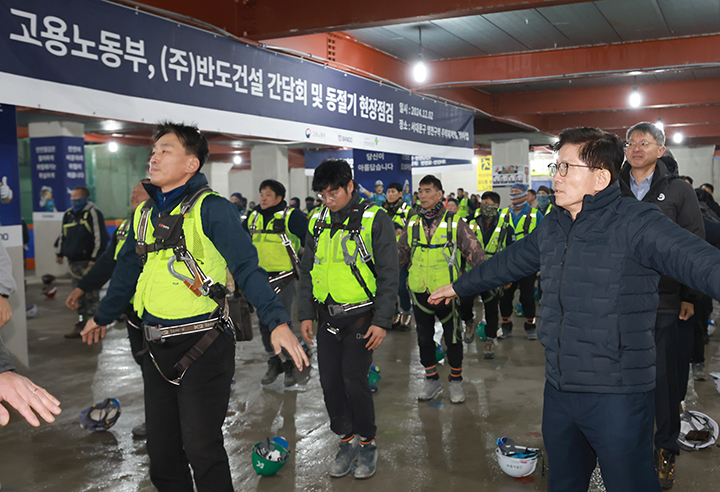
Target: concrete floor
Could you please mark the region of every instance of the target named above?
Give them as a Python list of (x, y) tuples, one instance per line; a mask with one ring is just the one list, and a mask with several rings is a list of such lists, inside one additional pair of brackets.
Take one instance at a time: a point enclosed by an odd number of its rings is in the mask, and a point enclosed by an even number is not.
[[(466, 403), (452, 406), (446, 392), (432, 403), (420, 403), (415, 399), (423, 380), (414, 332), (390, 332), (373, 361), (381, 370), (382, 379), (375, 397), (380, 455), (376, 477), (362, 482), (350, 477), (331, 479), (327, 473), (339, 441), (330, 429), (315, 368), (301, 385), (286, 391), (281, 380), (264, 389), (259, 382), (266, 369), (265, 356), (259, 337), (237, 346), (235, 381), (225, 426), (226, 443), (236, 490), (283, 491), (369, 490), (378, 491), (440, 490), (520, 491), (547, 490), (547, 481), (538, 470), (528, 479), (516, 480), (502, 473), (494, 457), (495, 440), (505, 434), (523, 445), (542, 446), (541, 427), (542, 390), (544, 382), (544, 359), (541, 344), (518, 337), (500, 341), (495, 361), (478, 359), (479, 344), (467, 347), (464, 368)], [(28, 301), (38, 304), (38, 316), (27, 321), (31, 367), (25, 374), (62, 400), (63, 412), (54, 424), (34, 429), (13, 412), (9, 426), (0, 429), (0, 481), (3, 491), (41, 492), (122, 491), (154, 491), (148, 476), (148, 461), (144, 441), (132, 438), (131, 429), (144, 420), (140, 372), (130, 356), (124, 325), (119, 323), (101, 345), (89, 347), (76, 340), (67, 340), (61, 336), (72, 328), (76, 318), (63, 304), (70, 289), (69, 283), (60, 281), (56, 299), (50, 300), (41, 295), (41, 286), (31, 278), (27, 291)], [(714, 448), (680, 455), (677, 462), (675, 492), (716, 490), (720, 479), (720, 449)], [(285, 436), (293, 453), (288, 464), (275, 477), (256, 477), (249, 460), (252, 445), (268, 436)], [(81, 428), (77, 417), (82, 409), (109, 396), (119, 399), (123, 414), (111, 431), (93, 434)], [(720, 397), (711, 381), (691, 383), (686, 405), (720, 419)], [(715, 335), (706, 349), (708, 371), (720, 371), (720, 334)], [(605, 490), (596, 471), (590, 491)], [(440, 371), (444, 382), (449, 369), (444, 365)]]

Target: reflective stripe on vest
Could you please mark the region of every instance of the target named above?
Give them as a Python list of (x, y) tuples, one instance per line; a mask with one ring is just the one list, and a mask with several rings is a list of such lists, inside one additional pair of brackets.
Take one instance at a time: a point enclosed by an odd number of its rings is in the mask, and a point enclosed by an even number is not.
[(480, 242), (488, 258), (503, 249), (503, 245), (499, 245), (499, 239), (503, 228), (499, 219), (498, 222), (489, 241), (485, 245), (482, 229), (474, 219), (469, 225), (472, 231), (473, 231)]
[[(134, 300), (134, 307), (141, 318), (146, 311), (159, 318), (171, 320), (188, 318), (210, 313), (217, 307), (217, 303), (207, 296), (197, 296), (181, 281), (171, 275), (168, 269), (168, 262), (174, 254), (173, 249), (165, 249), (148, 253), (146, 262), (138, 280)], [(198, 199), (195, 205), (184, 217), (183, 228), (187, 250), (192, 254), (203, 272), (215, 282), (224, 284), (226, 280), (226, 261), (203, 231), (201, 215), (202, 202), (212, 193), (207, 193)], [(150, 245), (155, 241), (152, 221), (148, 219), (145, 242)], [(183, 262), (175, 262), (174, 267), (182, 275), (193, 277)], [(136, 209), (133, 220), (134, 230), (138, 231), (143, 205)], [(181, 203), (171, 213), (179, 213)]]
[[(530, 213), (522, 216), (516, 224), (512, 225), (512, 219), (510, 215), (512, 213), (509, 207), (501, 211), (499, 222), (500, 224), (504, 218), (506, 222), (515, 232), (516, 241), (522, 239), (527, 234), (531, 233), (537, 227), (537, 211), (532, 208)], [(531, 220), (527, 223), (528, 216)]]
[(127, 233), (130, 226), (131, 220), (128, 218), (123, 221), (121, 225), (117, 229), (117, 233), (116, 235), (117, 241), (114, 253), (114, 260), (118, 261), (117, 260), (119, 253), (123, 246), (127, 238)]
[(289, 271), (293, 269), (293, 265), (287, 250), (283, 244), (280, 232), (274, 232), (274, 224), (276, 220), (282, 221), (285, 233), (290, 240), (296, 253), (300, 246), (300, 239), (289, 231), (289, 220), (293, 209), (285, 208), (287, 209), (275, 212), (272, 219), (260, 227), (257, 226), (259, 221), (265, 221), (265, 218), (258, 211), (254, 210), (248, 218), (248, 229), (251, 235), (252, 241), (258, 251), (259, 265), (268, 272), (278, 272)]
[[(325, 302), (331, 294), (334, 301), (341, 304), (362, 302), (370, 300), (365, 291), (353, 274), (351, 269), (345, 260), (345, 256), (342, 245), (343, 239), (350, 235), (349, 231), (338, 229), (331, 238), (331, 229), (323, 228), (317, 238), (314, 264), (310, 272), (313, 286), (313, 295), (319, 302)], [(353, 240), (349, 239), (344, 242), (349, 254), (356, 258), (356, 264), (362, 277), (373, 296), (377, 293), (376, 279), (369, 267), (360, 260), (360, 255), (356, 255), (357, 245)], [(369, 253), (372, 255), (372, 225), (376, 215), (381, 208), (377, 204), (373, 204), (362, 213), (360, 237), (361, 236)], [(330, 223), (330, 212), (323, 212), (328, 209), (324, 205), (313, 210), (309, 222), (309, 232), (313, 235), (316, 222), (322, 218), (325, 223)], [(342, 225), (348, 226), (349, 216)]]
[[(450, 279), (450, 271), (447, 258), (442, 253), (450, 254), (445, 249), (449, 242), (447, 235), (447, 217), (449, 212), (445, 211), (429, 243), (422, 243), (421, 240), (428, 241), (419, 216), (415, 216), (409, 220), (407, 235), (408, 244), (411, 248), (412, 256), (410, 260), (408, 283), (410, 290), (417, 293), (432, 292), (441, 286), (448, 284), (457, 279), (459, 274), (460, 260), (460, 254), (459, 250), (455, 252), (454, 271), (454, 278)], [(451, 242), (457, 247), (457, 226), (459, 217), (453, 214), (451, 224), (452, 232)], [(418, 243), (413, 251), (414, 228), (418, 228)]]

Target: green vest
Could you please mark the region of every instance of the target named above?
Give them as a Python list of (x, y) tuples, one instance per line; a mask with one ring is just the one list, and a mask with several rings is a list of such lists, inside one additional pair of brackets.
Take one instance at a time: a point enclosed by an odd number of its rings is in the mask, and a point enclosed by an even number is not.
[[(375, 276), (369, 266), (361, 260), (357, 244), (354, 240), (349, 239), (344, 242), (347, 252), (343, 248), (343, 239), (350, 235), (350, 231), (345, 229), (337, 230), (331, 238), (331, 229), (327, 228), (316, 227), (316, 223), (321, 222), (330, 225), (330, 213), (325, 205), (314, 209), (309, 221), (309, 232), (315, 237), (316, 247), (314, 264), (310, 272), (313, 288), (313, 295), (319, 302), (325, 302), (331, 294), (332, 299), (339, 304), (356, 303), (367, 301), (369, 297), (363, 287), (355, 276), (350, 266), (353, 261), (373, 298), (377, 291)], [(372, 257), (372, 227), (376, 214), (382, 208), (364, 199), (359, 206), (368, 206), (362, 213), (360, 235), (368, 252)], [(343, 223), (344, 228), (349, 225), (350, 216)], [(348, 259), (346, 263), (346, 252)]]
[(464, 198), (459, 201), (458, 207), (459, 205), (458, 213), (459, 217), (463, 218), (467, 217), (467, 216), (469, 212), (469, 199), (466, 197), (462, 197)]
[(499, 224), (510, 226), (514, 229), (516, 240), (520, 240), (526, 235), (532, 232), (537, 227), (537, 210), (532, 208), (530, 213), (522, 216), (513, 227), (512, 223), (511, 210), (509, 207), (500, 211)]
[(499, 219), (497, 224), (487, 244), (485, 244), (482, 229), (474, 219), (469, 225), (469, 226), (480, 242), (487, 256), (490, 257), (503, 249), (506, 243), (505, 236), (501, 242), (500, 239), (503, 229), (503, 222)]
[[(446, 210), (429, 242), (422, 242), (427, 240), (419, 215), (412, 217), (408, 223), (407, 232), (407, 238), (411, 251), (408, 282), (409, 289), (416, 293), (432, 292), (441, 286), (451, 283), (458, 279), (460, 268), (460, 253), (457, 247), (457, 228), (459, 217)], [(448, 238), (448, 228), (449, 224), (451, 228), (451, 238)]]
[(117, 261), (118, 255), (124, 244), (127, 238), (127, 233), (131, 222), (129, 218), (125, 219), (117, 229), (117, 233), (116, 235), (117, 241), (114, 253), (114, 260)]
[(272, 220), (258, 228), (258, 222), (265, 220), (259, 212), (254, 210), (248, 218), (248, 227), (253, 243), (258, 250), (259, 266), (269, 272), (283, 272), (293, 270), (293, 265), (289, 254), (280, 234), (286, 234), (295, 252), (300, 249), (300, 239), (289, 231), (289, 220), (293, 209), (287, 208), (284, 210), (275, 212)]
[[(403, 228), (405, 228), (408, 220), (408, 216), (411, 209), (410, 206), (401, 199), (402, 203), (395, 212), (391, 219), (393, 223), (397, 224)], [(399, 241), (400, 236), (399, 235), (395, 237)], [(387, 212), (389, 212), (384, 208), (382, 209)]]
[[(134, 308), (141, 318), (146, 311), (159, 318), (171, 320), (188, 318), (210, 313), (218, 306), (209, 296), (197, 296), (181, 281), (171, 275), (168, 269), (168, 262), (174, 254), (173, 248), (148, 253), (146, 262), (138, 280), (134, 300)], [(202, 202), (211, 194), (207, 193), (198, 199), (193, 208), (185, 215), (182, 227), (187, 249), (193, 256), (205, 275), (211, 278), (217, 283), (226, 283), (226, 261), (203, 231), (201, 215)], [(151, 220), (148, 220), (145, 243), (151, 244), (156, 240), (153, 236), (154, 228)], [(188, 277), (193, 276), (183, 262), (176, 261), (174, 267), (177, 272)], [(135, 231), (138, 231), (143, 205), (139, 205), (134, 214), (133, 225)], [(179, 214), (180, 204), (173, 210), (172, 214)]]

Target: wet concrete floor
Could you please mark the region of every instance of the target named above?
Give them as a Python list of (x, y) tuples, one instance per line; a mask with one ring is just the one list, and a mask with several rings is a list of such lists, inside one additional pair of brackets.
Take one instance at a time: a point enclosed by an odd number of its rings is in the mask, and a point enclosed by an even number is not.
[[(380, 457), (376, 477), (360, 482), (350, 476), (332, 480), (327, 473), (337, 449), (338, 439), (330, 430), (317, 373), (315, 356), (309, 377), (296, 387), (284, 389), (282, 378), (264, 389), (259, 382), (266, 369), (266, 357), (258, 335), (253, 341), (237, 345), (235, 380), (224, 431), (235, 487), (239, 491), (357, 491), (472, 490), (496, 492), (547, 490), (547, 479), (541, 476), (539, 467), (529, 479), (517, 480), (502, 473), (494, 457), (495, 440), (505, 435), (524, 445), (542, 447), (541, 421), (544, 362), (542, 345), (519, 336), (500, 341), (494, 361), (483, 360), (481, 342), (465, 348), (464, 387), (467, 397), (465, 404), (451, 405), (446, 390), (430, 404), (416, 401), (423, 379), (414, 332), (390, 332), (373, 359), (383, 375), (375, 395)], [(57, 297), (50, 300), (41, 295), (41, 286), (31, 277), (27, 290), (28, 301), (38, 304), (38, 316), (27, 321), (31, 367), (23, 373), (61, 399), (63, 412), (52, 425), (32, 428), (13, 411), (9, 426), (0, 429), (0, 483), (4, 492), (154, 491), (148, 475), (148, 460), (144, 441), (132, 438), (131, 429), (143, 421), (142, 383), (140, 373), (131, 356), (123, 322), (116, 325), (101, 345), (89, 347), (78, 341), (63, 338), (77, 319), (63, 304), (70, 290), (69, 281), (59, 281)], [(716, 490), (720, 479), (720, 448), (681, 454), (677, 459), (675, 492)], [(277, 476), (260, 478), (252, 470), (250, 458), (252, 444), (276, 435), (287, 438), (293, 456)], [(111, 396), (120, 400), (123, 413), (115, 426), (106, 433), (92, 433), (80, 427), (78, 416), (83, 408)], [(711, 381), (691, 382), (686, 402), (688, 409), (698, 409), (720, 421), (720, 397)], [(720, 332), (706, 346), (707, 371), (720, 371)], [(596, 471), (590, 491), (605, 490)], [(442, 366), (440, 372), (445, 385), (449, 368)]]

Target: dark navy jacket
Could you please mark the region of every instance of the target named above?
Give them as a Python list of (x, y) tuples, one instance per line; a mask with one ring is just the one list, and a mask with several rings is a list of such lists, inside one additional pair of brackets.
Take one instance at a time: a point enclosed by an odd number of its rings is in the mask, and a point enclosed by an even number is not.
[(596, 195), (584, 197), (582, 210), (573, 221), (569, 213), (560, 207), (554, 207), (535, 231), (462, 276), (453, 286), (460, 297), (488, 290), (540, 271), (543, 292), (537, 336), (545, 347), (547, 380), (559, 391), (598, 393), (633, 393), (651, 391), (655, 385), (655, 360), (654, 328), (658, 302), (658, 281), (662, 272), (691, 287), (717, 298), (720, 294), (720, 251), (674, 223), (652, 205), (638, 201), (633, 197), (620, 197), (620, 185), (616, 182)]
[[(272, 329), (279, 324), (290, 322), (290, 318), (268, 283), (268, 275), (258, 264), (257, 252), (251, 241), (249, 234), (242, 228), (236, 207), (224, 198), (214, 195), (206, 198), (202, 203), (201, 214), (203, 231), (213, 243), (225, 259), (239, 289), (245, 293), (249, 301), (256, 307), (260, 320)], [(96, 322), (100, 325), (105, 325), (120, 317), (124, 308), (134, 294), (138, 278), (141, 272), (141, 265), (135, 252), (136, 238), (134, 227), (129, 227), (126, 241), (119, 254), (107, 295), (103, 300), (95, 316)], [(157, 224), (158, 212), (170, 212), (188, 195), (207, 183), (205, 176), (198, 172), (183, 187), (164, 194), (155, 186), (148, 184), (144, 185), (153, 203), (152, 216), (153, 225)], [(200, 319), (172, 320), (160, 319), (147, 312), (143, 315), (143, 321), (148, 324), (173, 325), (196, 321)], [(163, 201), (162, 206), (158, 206), (158, 199)], [(207, 319), (207, 315), (198, 318)]]

